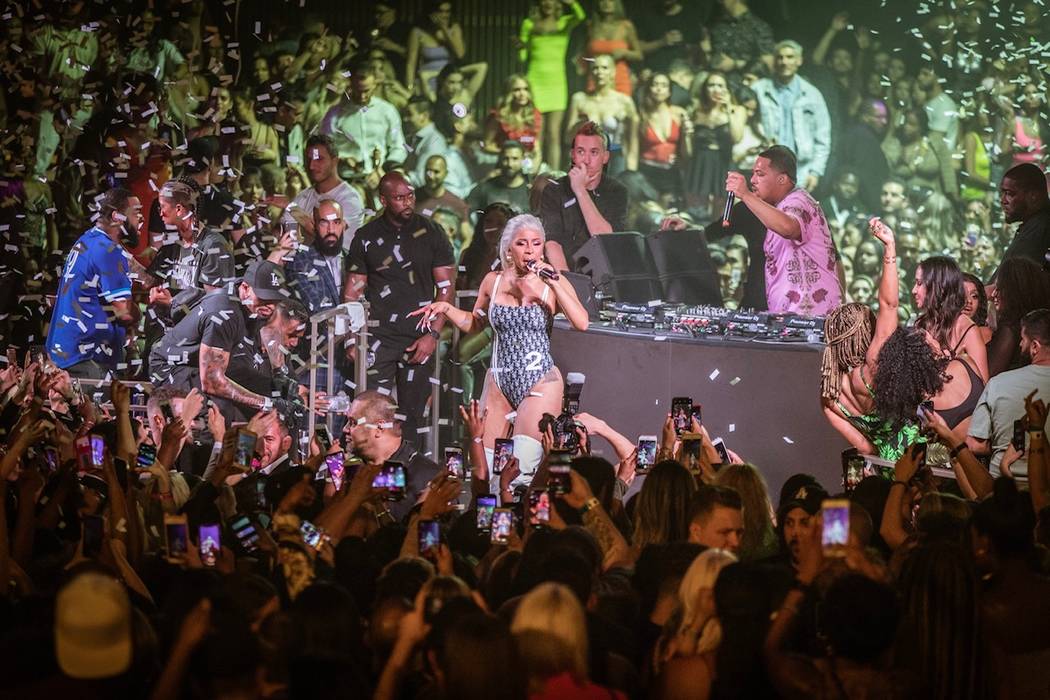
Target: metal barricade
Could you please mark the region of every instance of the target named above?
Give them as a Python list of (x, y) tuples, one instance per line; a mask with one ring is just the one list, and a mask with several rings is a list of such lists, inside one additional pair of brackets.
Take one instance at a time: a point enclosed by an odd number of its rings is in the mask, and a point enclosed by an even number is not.
[[(314, 314), (310, 319), (310, 346), (308, 424), (308, 434), (313, 435), (316, 422), (317, 371), (319, 366), (319, 351), (323, 351), (327, 370), (325, 392), (330, 397), (334, 392), (334, 377), (335, 351), (340, 345), (337, 340), (350, 334), (355, 334), (355, 381), (354, 394), (366, 390), (369, 305), (364, 301), (355, 301), (341, 304)], [(329, 413), (325, 421), (330, 431), (333, 424), (333, 414)], [(322, 338), (317, 331), (323, 323), (326, 327), (326, 332)], [(326, 347), (320, 348), (322, 339)]]
[[(151, 382), (118, 378), (117, 379), (131, 388), (131, 399), (130, 410), (133, 417), (142, 419), (146, 417), (148, 396), (152, 393), (154, 387)], [(102, 395), (103, 400), (96, 402), (99, 407), (111, 408), (112, 404), (108, 399), (108, 388), (112, 380), (104, 379), (74, 378), (73, 381), (80, 386), (85, 395)]]
[[(441, 371), (444, 358), (440, 342), (437, 351), (438, 356), (433, 372), (431, 396), (430, 430), (427, 445), (433, 459), (437, 460), (441, 422), (440, 410), (441, 406)], [(461, 333), (457, 326), (452, 324), (452, 337), (449, 347), (449, 356), (458, 361), (458, 350)], [(462, 290), (455, 293), (455, 304), (457, 308), (461, 308), (461, 302), (466, 299), (476, 299), (479, 294), (478, 290)], [(448, 427), (454, 431), (457, 424), (458, 412), (450, 401), (451, 410), (447, 422)], [(454, 380), (449, 382), (454, 385)]]

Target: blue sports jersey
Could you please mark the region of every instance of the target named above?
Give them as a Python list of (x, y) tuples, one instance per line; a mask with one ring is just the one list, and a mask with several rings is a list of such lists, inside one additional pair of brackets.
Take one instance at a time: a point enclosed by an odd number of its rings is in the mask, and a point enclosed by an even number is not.
[(112, 310), (104, 307), (114, 301), (131, 298), (131, 285), (128, 261), (121, 246), (100, 229), (92, 228), (83, 234), (69, 252), (63, 270), (47, 339), (48, 353), (57, 366), (64, 369), (83, 361), (93, 360), (104, 366), (114, 368), (122, 361), (125, 338), (125, 329), (113, 321)]

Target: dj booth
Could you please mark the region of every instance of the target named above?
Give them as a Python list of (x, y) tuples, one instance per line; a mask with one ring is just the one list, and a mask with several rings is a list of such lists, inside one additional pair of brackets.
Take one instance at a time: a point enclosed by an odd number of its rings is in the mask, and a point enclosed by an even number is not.
[[(611, 427), (633, 440), (640, 434), (659, 434), (673, 397), (686, 395), (702, 406), (703, 423), (712, 438), (722, 437), (727, 447), (762, 470), (774, 501), (785, 478), (796, 472), (812, 473), (833, 493), (841, 481), (841, 451), (848, 446), (823, 417), (819, 392), (824, 319), (724, 309), (704, 230), (662, 231), (645, 236), (633, 232), (592, 237), (574, 257), (575, 273), (568, 276), (592, 319), (587, 332), (573, 331), (566, 320), (556, 320), (552, 341), (554, 359), (563, 375), (577, 371), (587, 376), (581, 397), (581, 410), (606, 420)], [(594, 448), (613, 458), (611, 448), (600, 440)]]
[[(553, 356), (562, 373), (579, 372), (587, 376), (580, 399), (581, 410), (597, 416), (633, 441), (640, 434), (659, 434), (674, 396), (689, 396), (702, 407), (703, 424), (712, 438), (722, 437), (727, 447), (760, 469), (766, 479), (774, 505), (782, 483), (794, 472), (813, 473), (831, 492), (837, 491), (841, 476), (841, 451), (849, 446), (828, 424), (822, 413), (819, 394), (821, 346), (718, 337), (700, 338), (673, 335), (658, 330), (624, 329), (594, 321), (586, 332), (574, 331), (566, 320), (556, 320), (552, 340)], [(611, 446), (598, 440), (594, 448), (615, 463)]]

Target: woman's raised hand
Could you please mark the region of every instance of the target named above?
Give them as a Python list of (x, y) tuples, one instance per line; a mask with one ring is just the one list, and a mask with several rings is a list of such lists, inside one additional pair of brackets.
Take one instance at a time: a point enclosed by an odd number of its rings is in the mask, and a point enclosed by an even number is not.
[(894, 244), (894, 233), (891, 228), (886, 225), (879, 217), (872, 217), (869, 221), (869, 228), (872, 234), (885, 246), (890, 246)]
[(408, 316), (421, 316), (420, 320), (417, 324), (416, 329), (420, 332), (430, 332), (432, 321), (436, 319), (437, 315), (446, 313), (452, 307), (447, 302), (437, 301), (426, 305), (408, 314)]

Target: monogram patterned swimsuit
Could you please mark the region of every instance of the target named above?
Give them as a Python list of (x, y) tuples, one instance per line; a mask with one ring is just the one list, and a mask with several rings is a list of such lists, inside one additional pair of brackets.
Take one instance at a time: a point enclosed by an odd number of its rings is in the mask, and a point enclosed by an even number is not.
[[(546, 302), (549, 291), (548, 286), (544, 290), (540, 303), (523, 306), (501, 305), (491, 303), (489, 309), (489, 322), (494, 331), (493, 350), (491, 370), (494, 381), (513, 408), (517, 409), (538, 381), (553, 368), (554, 362), (550, 352), (550, 337), (553, 318)], [(498, 292), (503, 273), (497, 276), (493, 290), (493, 300)]]

